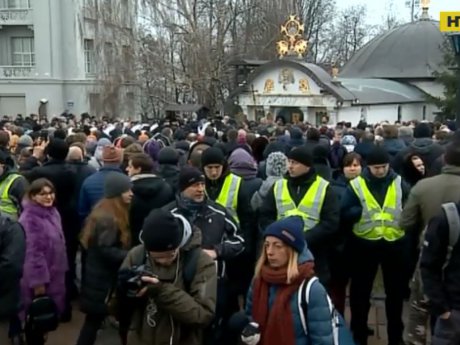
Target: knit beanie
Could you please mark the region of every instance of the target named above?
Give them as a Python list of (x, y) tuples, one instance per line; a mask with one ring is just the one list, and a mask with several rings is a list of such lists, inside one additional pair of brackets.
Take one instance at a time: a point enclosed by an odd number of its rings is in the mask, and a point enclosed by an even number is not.
[(60, 139), (52, 139), (47, 146), (47, 154), (53, 159), (63, 161), (66, 159), (69, 150), (69, 146), (68, 145), (64, 140)]
[(378, 165), (389, 164), (390, 162), (390, 157), (387, 151), (382, 147), (378, 146), (374, 146), (369, 153), (366, 158), (366, 162), (368, 166), (374, 165)]
[(287, 170), (287, 158), (285, 154), (281, 152), (273, 152), (271, 153), (270, 153), (266, 161), (266, 175), (269, 176), (283, 177), (286, 174)]
[(429, 124), (427, 123), (422, 123), (424, 122), (417, 124), (414, 130), (414, 138), (431, 138), (432, 136), (432, 130)]
[(185, 166), (181, 169), (179, 177), (179, 191), (181, 192), (183, 191), (194, 184), (200, 182), (205, 182), (205, 178), (202, 172), (196, 168), (189, 166)]
[(108, 146), (104, 146), (102, 153), (102, 158), (103, 162), (110, 163), (120, 163), (122, 162), (123, 152), (121, 149), (116, 147), (112, 145)]
[(305, 166), (310, 167), (313, 165), (313, 159), (312, 155), (310, 151), (307, 147), (303, 146), (301, 147), (297, 147), (290, 151), (287, 155), (288, 159), (293, 160), (302, 164)]
[(281, 219), (271, 224), (265, 229), (264, 234), (264, 239), (268, 236), (272, 236), (277, 238), (283, 241), (287, 245), (293, 248), (298, 254), (302, 253), (306, 245), (304, 237), (304, 222), (301, 217), (297, 216), (292, 216), (285, 218)]
[(117, 172), (111, 172), (105, 177), (104, 184), (104, 198), (115, 198), (120, 196), (124, 193), (128, 191), (132, 188), (132, 183), (130, 179), (127, 175)]
[(159, 164), (166, 164), (177, 165), (179, 160), (179, 154), (174, 148), (170, 147), (166, 147), (162, 149), (161, 149), (158, 156), (158, 160)]
[(163, 252), (178, 249), (182, 241), (184, 233), (183, 227), (178, 219), (169, 211), (160, 208), (152, 211), (145, 219), (140, 237), (147, 251), (158, 252)]
[(203, 168), (208, 165), (215, 164), (224, 165), (225, 163), (225, 158), (224, 154), (221, 149), (213, 147), (212, 147), (208, 149), (204, 151), (203, 151), (201, 159), (202, 166)]

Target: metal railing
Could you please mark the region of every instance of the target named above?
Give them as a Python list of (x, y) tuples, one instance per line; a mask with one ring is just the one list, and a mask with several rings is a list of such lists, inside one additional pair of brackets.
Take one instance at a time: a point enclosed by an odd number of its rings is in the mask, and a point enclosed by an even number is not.
[(33, 24), (32, 9), (0, 9), (0, 25), (22, 25)]
[(35, 70), (35, 66), (0, 66), (0, 79), (6, 78), (17, 79), (31, 78), (32, 77)]

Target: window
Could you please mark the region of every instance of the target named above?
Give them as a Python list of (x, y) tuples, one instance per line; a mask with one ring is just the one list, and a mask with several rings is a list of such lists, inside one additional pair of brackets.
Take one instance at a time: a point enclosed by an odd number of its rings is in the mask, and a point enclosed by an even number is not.
[(95, 6), (94, 0), (84, 0), (84, 6), (87, 7), (91, 7)]
[(112, 22), (112, 1), (110, 0), (105, 0), (103, 1), (102, 10), (105, 15), (104, 17), (106, 21)]
[(126, 115), (131, 118), (134, 114), (134, 93), (132, 92), (127, 92), (126, 95)]
[(34, 66), (35, 64), (34, 41), (34, 37), (17, 37), (12, 39), (12, 64), (15, 66)]
[(425, 104), (423, 107), (422, 114), (423, 117), (421, 118), (424, 120), (426, 120), (426, 116), (427, 110), (426, 112), (427, 108)]
[(397, 111), (397, 121), (400, 122), (401, 122), (402, 118), (402, 107), (400, 106), (398, 106)]
[(95, 64), (94, 53), (94, 40), (90, 39), (85, 39), (84, 42), (84, 48), (85, 66), (85, 70), (86, 74), (93, 74), (95, 73), (94, 62)]
[(99, 93), (91, 93), (89, 94), (90, 110), (91, 114), (96, 116), (100, 116), (102, 113), (102, 106), (101, 97)]
[(123, 45), (122, 49), (123, 63), (123, 74), (125, 81), (131, 81), (134, 79), (133, 74), (133, 56), (131, 47), (127, 45)]
[(129, 28), (131, 27), (130, 12), (129, 7), (128, 0), (122, 0), (121, 7), (122, 5), (122, 25), (125, 27)]
[(113, 44), (109, 42), (106, 42), (104, 45), (104, 52), (105, 64), (107, 68), (108, 69), (114, 68), (113, 67), (114, 60), (113, 62), (114, 55), (113, 48)]
[(7, 0), (7, 7), (11, 9), (26, 9), (30, 8), (30, 0)]

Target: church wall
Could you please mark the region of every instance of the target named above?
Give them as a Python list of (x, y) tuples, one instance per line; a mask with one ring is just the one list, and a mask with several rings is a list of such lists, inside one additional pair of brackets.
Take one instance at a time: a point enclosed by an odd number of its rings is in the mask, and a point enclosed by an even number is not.
[[(356, 126), (362, 118), (369, 124), (374, 124), (385, 121), (392, 123), (396, 122), (398, 119), (398, 106), (401, 106), (401, 121), (422, 120), (423, 104), (418, 103), (414, 104), (405, 104), (401, 105), (395, 104), (351, 106), (353, 107), (341, 108), (338, 112), (338, 122), (344, 121), (347, 122), (351, 122), (353, 126)], [(429, 120), (428, 115), (428, 106), (427, 109), (427, 120)]]
[[(294, 95), (321, 95), (321, 89), (315, 82), (301, 71), (291, 68), (277, 68), (272, 70), (267, 70), (257, 77), (252, 83), (253, 89), (256, 94), (262, 94), (283, 95), (287, 94)], [(249, 85), (250, 89), (251, 85)]]
[(438, 83), (431, 81), (412, 81), (409, 83), (417, 87), (424, 92), (434, 97), (444, 97), (443, 92), (444, 94), (444, 86)]

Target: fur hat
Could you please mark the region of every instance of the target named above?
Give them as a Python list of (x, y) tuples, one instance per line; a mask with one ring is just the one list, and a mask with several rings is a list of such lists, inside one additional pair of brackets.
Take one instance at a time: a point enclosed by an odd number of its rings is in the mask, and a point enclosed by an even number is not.
[(266, 175), (269, 176), (283, 177), (286, 174), (287, 170), (287, 158), (285, 154), (281, 152), (273, 152), (271, 153), (270, 153), (266, 161)]

